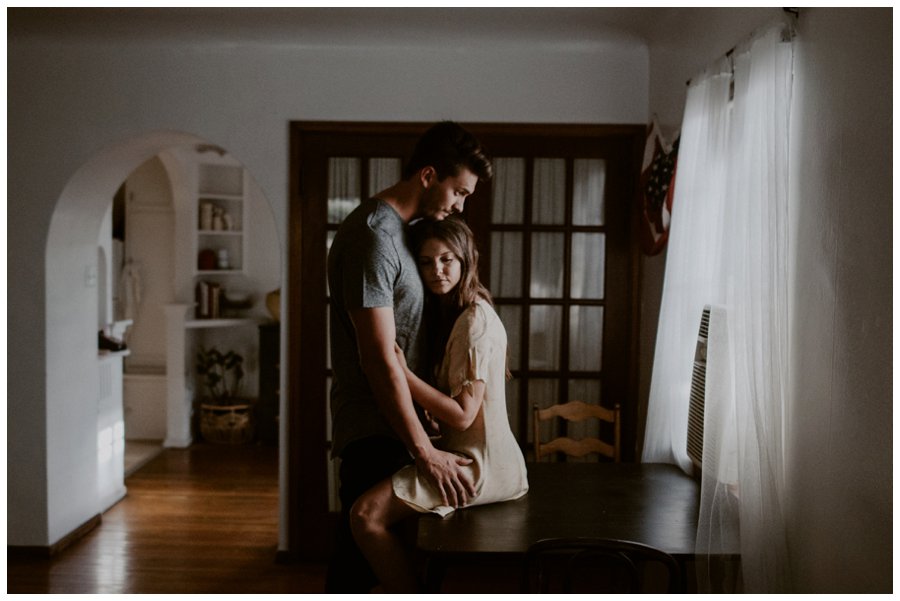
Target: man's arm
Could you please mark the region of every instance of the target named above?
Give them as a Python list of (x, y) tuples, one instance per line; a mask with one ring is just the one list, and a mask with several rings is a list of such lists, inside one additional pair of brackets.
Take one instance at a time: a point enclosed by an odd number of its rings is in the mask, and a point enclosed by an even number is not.
[(472, 461), (434, 448), (415, 412), (405, 374), (394, 350), (396, 332), (393, 311), (390, 307), (354, 309), (350, 314), (356, 333), (361, 365), (374, 394), (378, 406), (390, 425), (413, 455), (420, 470), (430, 478), (442, 496), (444, 503), (456, 507), (466, 504), (470, 495), (474, 495), (473, 482), (460, 468)]

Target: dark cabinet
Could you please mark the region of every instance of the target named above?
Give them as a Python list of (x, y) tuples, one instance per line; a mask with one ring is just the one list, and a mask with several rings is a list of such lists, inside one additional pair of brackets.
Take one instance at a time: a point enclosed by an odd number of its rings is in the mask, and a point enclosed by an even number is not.
[(278, 321), (259, 325), (259, 399), (257, 417), (257, 433), (259, 442), (263, 444), (277, 444), (279, 427), (280, 387), (280, 325)]

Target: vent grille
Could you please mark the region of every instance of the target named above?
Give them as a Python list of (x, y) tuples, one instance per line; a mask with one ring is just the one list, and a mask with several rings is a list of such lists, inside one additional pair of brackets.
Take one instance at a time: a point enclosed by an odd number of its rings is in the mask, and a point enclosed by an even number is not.
[(702, 466), (704, 429), (706, 371), (707, 363), (707, 348), (710, 313), (710, 306), (708, 305), (703, 308), (695, 352), (689, 404), (687, 443), (687, 454), (698, 469)]

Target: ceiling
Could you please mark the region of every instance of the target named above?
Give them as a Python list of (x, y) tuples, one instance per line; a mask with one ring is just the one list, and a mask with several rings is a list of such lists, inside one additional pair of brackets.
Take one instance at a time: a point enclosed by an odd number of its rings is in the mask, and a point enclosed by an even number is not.
[(673, 20), (704, 9), (665, 8), (183, 8), (8, 8), (8, 40), (35, 39), (62, 42), (73, 39), (118, 43), (155, 41), (177, 43), (245, 43), (291, 45), (425, 45), (450, 42), (469, 43), (478, 42), (495, 44), (526, 39), (535, 44), (567, 45), (624, 39), (647, 43), (670, 28)]

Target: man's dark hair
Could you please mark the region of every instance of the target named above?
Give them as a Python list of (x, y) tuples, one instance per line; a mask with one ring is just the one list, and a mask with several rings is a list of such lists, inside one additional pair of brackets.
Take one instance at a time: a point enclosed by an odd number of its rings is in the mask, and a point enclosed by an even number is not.
[(467, 168), (483, 182), (492, 178), (492, 163), (486, 155), (479, 141), (469, 132), (457, 123), (450, 121), (444, 121), (436, 124), (424, 133), (417, 143), (412, 157), (403, 170), (403, 179), (407, 179), (427, 165), (435, 168), (439, 182), (449, 176), (456, 176), (462, 168)]

